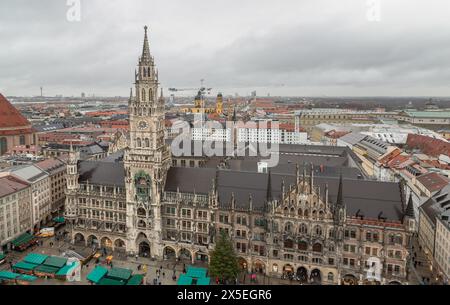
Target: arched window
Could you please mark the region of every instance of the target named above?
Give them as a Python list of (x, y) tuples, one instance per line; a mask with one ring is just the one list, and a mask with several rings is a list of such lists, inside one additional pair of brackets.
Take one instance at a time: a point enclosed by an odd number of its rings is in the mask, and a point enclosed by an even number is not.
[(292, 249), (294, 246), (293, 240), (292, 239), (288, 239), (284, 241), (284, 247), (287, 248)]
[(289, 212), (289, 210), (286, 206), (283, 211), (284, 215), (287, 216)]
[(312, 248), (312, 251), (315, 252), (322, 252), (322, 245), (319, 243), (315, 243)]
[(153, 100), (153, 91), (150, 87), (149, 92), (149, 99), (150, 101)]
[(304, 217), (308, 217), (309, 215), (309, 213), (307, 209), (304, 211)]
[(333, 244), (330, 244), (328, 248), (330, 252), (334, 252), (335, 250), (335, 248)]
[(319, 211), (319, 219), (323, 219), (324, 215), (324, 212), (323, 211)]
[(139, 138), (137, 138), (136, 142), (136, 146), (139, 147), (143, 146), (142, 145), (141, 139)]
[(301, 217), (303, 216), (303, 213), (301, 207), (298, 211), (298, 216)]
[(142, 90), (142, 101), (146, 101), (146, 92), (144, 87)]
[(303, 241), (300, 241), (298, 244), (298, 249), (304, 251), (306, 251), (308, 247), (308, 246), (307, 242)]
[(299, 230), (300, 233), (303, 234), (307, 234), (308, 230), (306, 224), (301, 224)]
[(143, 77), (147, 77), (147, 71), (144, 67), (143, 70)]
[(148, 67), (147, 72), (147, 76), (150, 77), (151, 76), (151, 72), (150, 67)]
[(313, 210), (312, 213), (312, 218), (315, 219), (317, 215), (317, 214), (316, 210)]
[(316, 226), (314, 230), (315, 235), (320, 236), (322, 235), (322, 228), (320, 226)]
[(0, 155), (2, 155), (6, 153), (8, 149), (7, 144), (7, 140), (4, 136), (3, 138), (0, 138)]
[(148, 147), (146, 148), (150, 147), (150, 142), (148, 138), (146, 138), (145, 141), (145, 147)]
[(332, 282), (333, 280), (334, 282), (334, 274), (330, 272), (329, 274), (328, 272), (328, 281)]
[(294, 208), (291, 208), (290, 212), (293, 217), (295, 215), (295, 211)]
[(289, 222), (288, 221), (285, 225), (284, 231), (290, 233), (292, 230), (292, 224)]

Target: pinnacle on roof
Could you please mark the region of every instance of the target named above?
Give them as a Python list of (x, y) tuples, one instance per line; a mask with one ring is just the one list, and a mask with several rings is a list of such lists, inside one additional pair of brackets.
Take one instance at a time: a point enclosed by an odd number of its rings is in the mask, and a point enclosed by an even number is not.
[(338, 192), (337, 196), (336, 205), (343, 205), (343, 188), (342, 173), (340, 174), (339, 183)]
[(266, 198), (269, 203), (270, 200), (271, 202), (273, 198), (272, 197), (272, 190), (271, 175), (271, 171), (269, 168), (268, 174), (267, 191)]
[(143, 46), (143, 50), (141, 60), (145, 62), (146, 62), (150, 61), (151, 57), (150, 52), (148, 38), (147, 32), (148, 28), (148, 26), (144, 26), (145, 33)]
[(405, 212), (404, 216), (407, 217), (414, 218), (415, 216), (414, 207), (412, 198), (412, 194), (410, 194), (407, 206)]

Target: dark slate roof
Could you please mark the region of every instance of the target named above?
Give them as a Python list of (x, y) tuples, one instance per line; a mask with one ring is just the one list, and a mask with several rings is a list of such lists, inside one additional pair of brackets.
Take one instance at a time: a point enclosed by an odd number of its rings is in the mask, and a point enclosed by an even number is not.
[[(343, 177), (355, 179), (362, 178), (363, 176), (361, 172), (358, 168), (344, 166), (347, 162), (346, 158), (340, 157), (334, 157), (330, 158), (317, 156), (301, 156), (281, 155), (277, 166), (271, 168), (273, 173), (286, 174), (295, 174), (297, 163), (302, 173), (304, 167), (306, 167), (307, 172), (309, 173), (311, 167), (310, 163), (313, 163), (314, 167), (315, 176), (338, 177), (342, 173)], [(233, 159), (227, 161), (228, 168), (235, 171), (247, 171), (258, 172), (258, 163), (261, 158), (255, 157), (254, 158), (247, 157), (243, 158)]]
[[(380, 216), (392, 220), (399, 221), (403, 220), (401, 193), (398, 183), (393, 183), (343, 178), (343, 196), (348, 215), (353, 216), (359, 211), (359, 215), (364, 215), (364, 217), (376, 219)], [(229, 207), (233, 193), (237, 208), (247, 208), (249, 204), (249, 196), (252, 196), (253, 208), (258, 209), (263, 209), (266, 203), (268, 179), (268, 174), (252, 172), (242, 172), (226, 170), (218, 170), (218, 182), (219, 202), (224, 207)], [(209, 168), (170, 168), (166, 184), (166, 191), (176, 191), (178, 186), (181, 192), (194, 192), (207, 194), (211, 190), (212, 180), (216, 174), (216, 170)], [(326, 183), (329, 187), (329, 201), (334, 203), (337, 197), (339, 178), (335, 177), (314, 177), (315, 185), (320, 186), (323, 195)], [(286, 189), (295, 181), (296, 176), (272, 173), (271, 181), (273, 198), (279, 198), (281, 194), (281, 183), (284, 178)]]
[(210, 168), (186, 168), (170, 167), (166, 180), (165, 191), (169, 191), (176, 192), (179, 187), (180, 192), (187, 193), (194, 193), (194, 191), (199, 194), (208, 194), (211, 189), (212, 185), (212, 181), (216, 174), (216, 169)]
[(113, 186), (118, 186), (125, 187), (125, 175), (123, 162), (115, 162), (93, 161), (83, 161), (78, 164), (79, 177), (79, 181), (84, 183), (88, 181), (89, 183), (94, 184)]

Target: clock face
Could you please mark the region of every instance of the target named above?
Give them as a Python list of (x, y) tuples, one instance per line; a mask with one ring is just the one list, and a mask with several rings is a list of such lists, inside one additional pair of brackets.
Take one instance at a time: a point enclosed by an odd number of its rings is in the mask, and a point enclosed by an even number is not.
[(147, 122), (143, 121), (140, 121), (138, 124), (138, 128), (141, 129), (146, 129), (148, 126)]

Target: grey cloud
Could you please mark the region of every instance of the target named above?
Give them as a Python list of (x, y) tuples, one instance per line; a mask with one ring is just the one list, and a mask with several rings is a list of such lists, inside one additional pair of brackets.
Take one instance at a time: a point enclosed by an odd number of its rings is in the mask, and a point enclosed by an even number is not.
[(332, 0), (302, 1), (247, 1), (243, 4), (218, 1), (137, 1), (98, 0), (82, 1), (82, 23), (69, 23), (65, 18), (67, 7), (64, 1), (21, 1), (3, 0), (0, 4), (0, 90), (12, 95), (35, 95), (42, 84), (52, 94), (78, 95), (81, 91), (109, 95), (126, 95), (133, 80), (133, 73), (142, 45), (143, 23), (150, 23), (151, 50), (157, 62), (163, 87), (197, 87), (200, 78), (205, 78), (211, 86), (226, 93), (247, 92), (253, 88), (289, 95), (450, 95), (449, 81), (450, 77), (450, 22), (446, 16), (450, 6), (446, 1), (434, 0), (428, 1), (412, 0), (382, 1), (382, 22), (368, 22), (365, 17), (366, 7), (358, 0), (343, 0), (338, 3)]

